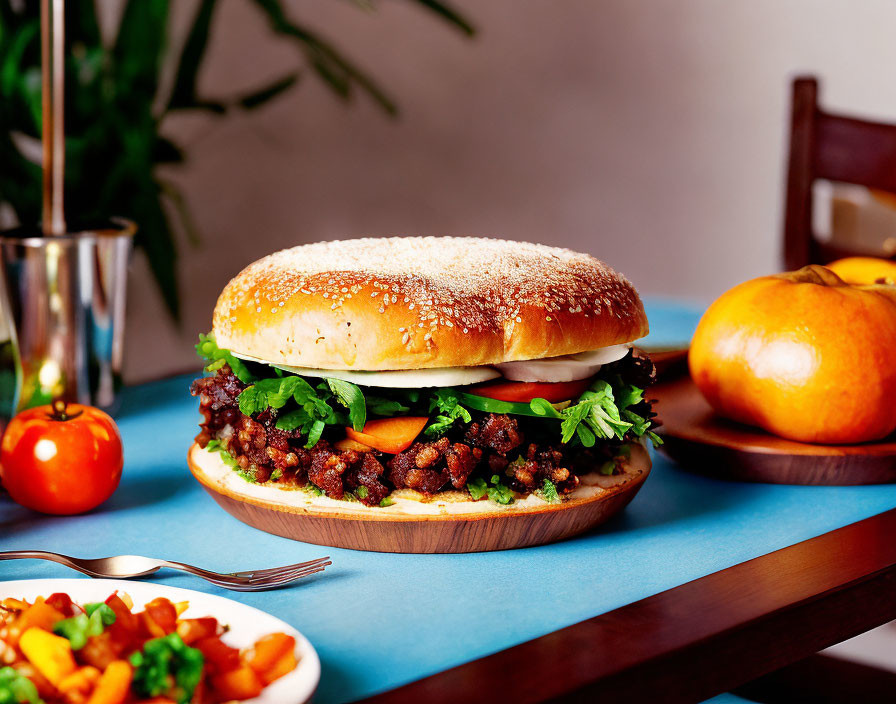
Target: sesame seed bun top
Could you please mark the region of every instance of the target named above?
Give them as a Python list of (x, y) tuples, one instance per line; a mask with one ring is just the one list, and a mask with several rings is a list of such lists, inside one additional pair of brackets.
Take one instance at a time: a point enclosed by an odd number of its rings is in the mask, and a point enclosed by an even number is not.
[(212, 326), (219, 346), (275, 364), (330, 369), (374, 371), (480, 365), (564, 355), (632, 341), (648, 334), (647, 320), (638, 294), (625, 278), (594, 257), (565, 249), (496, 239), (447, 237), (395, 237), (323, 242), (286, 249), (254, 262), (229, 282), (217, 301)]

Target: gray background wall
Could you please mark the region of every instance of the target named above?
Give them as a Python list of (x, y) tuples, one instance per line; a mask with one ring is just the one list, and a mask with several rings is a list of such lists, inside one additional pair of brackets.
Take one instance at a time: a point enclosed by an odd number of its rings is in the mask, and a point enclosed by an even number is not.
[[(127, 378), (133, 381), (195, 366), (192, 347), (197, 332), (208, 330), (216, 296), (228, 279), (251, 261), (278, 248), (322, 239), (389, 234), (480, 234), (539, 241), (589, 251), (626, 273), (643, 292), (707, 301), (732, 284), (777, 268), (789, 79), (800, 71), (823, 76), (823, 98), (829, 105), (867, 115), (896, 119), (894, 80), (896, 5), (888, 0), (527, 0), (455, 0), (480, 29), (472, 42), (407, 2), (383, 0), (377, 12), (363, 12), (346, 0), (290, 0), (290, 11), (329, 35), (374, 73), (398, 99), (403, 115), (393, 122), (363, 97), (350, 108), (336, 101), (310, 74), (287, 96), (257, 112), (237, 114), (222, 120), (199, 115), (168, 123), (166, 130), (188, 145), (189, 165), (168, 175), (183, 185), (205, 238), (199, 248), (182, 243), (183, 323), (179, 330), (167, 319), (141, 259), (135, 259), (129, 301)], [(228, 0), (217, 17), (202, 89), (212, 97), (256, 86), (294, 64), (294, 47), (274, 40), (247, 0)], [(178, 16), (186, 18), (196, 4), (178, 0)]]

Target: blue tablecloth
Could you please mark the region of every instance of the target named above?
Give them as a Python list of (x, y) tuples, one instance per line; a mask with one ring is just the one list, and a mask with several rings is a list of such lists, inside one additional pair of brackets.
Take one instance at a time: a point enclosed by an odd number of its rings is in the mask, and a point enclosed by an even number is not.
[[(653, 474), (625, 513), (596, 533), (554, 545), (489, 554), (449, 555), (401, 555), (364, 553), (302, 544), (256, 531), (227, 515), (191, 478), (184, 457), (196, 431), (197, 405), (188, 393), (189, 376), (127, 389), (118, 419), (126, 450), (125, 474), (120, 489), (104, 507), (89, 515), (65, 518), (41, 517), (0, 498), (0, 549), (48, 549), (85, 557), (130, 553), (165, 557), (228, 571), (302, 561), (329, 554), (335, 563), (323, 574), (284, 590), (252, 594), (228, 593), (188, 576), (166, 575), (158, 579), (168, 584), (219, 593), (273, 613), (301, 630), (318, 649), (324, 667), (318, 701), (344, 702), (385, 690), (528, 640), (743, 561), (823, 533), (896, 506), (896, 486), (842, 487), (767, 486), (716, 481), (684, 472), (661, 456), (657, 457)], [(657, 346), (688, 340), (696, 321), (697, 313), (669, 301), (649, 301), (648, 308), (655, 332), (648, 343)], [(65, 568), (38, 561), (0, 562), (0, 579), (72, 576)]]

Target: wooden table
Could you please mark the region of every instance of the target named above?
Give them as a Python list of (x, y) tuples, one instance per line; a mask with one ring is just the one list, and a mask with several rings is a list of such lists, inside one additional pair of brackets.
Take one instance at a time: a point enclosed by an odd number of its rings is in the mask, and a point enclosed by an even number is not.
[[(560, 698), (589, 701), (697, 701), (717, 694), (895, 617), (894, 565), (896, 561), (896, 485), (861, 487), (793, 487), (725, 482), (687, 472), (660, 455), (643, 489), (624, 513), (594, 533), (552, 545), (511, 551), (462, 555), (400, 555), (338, 550), (295, 542), (252, 529), (223, 512), (188, 473), (185, 454), (197, 430), (196, 400), (188, 396), (189, 376), (126, 389), (118, 420), (125, 445), (125, 470), (121, 488), (101, 510), (78, 517), (40, 517), (0, 497), (0, 549), (48, 549), (84, 557), (131, 553), (158, 556), (227, 571), (298, 562), (330, 554), (334, 564), (324, 573), (277, 592), (232, 594), (185, 575), (160, 574), (161, 583), (222, 594), (277, 615), (304, 633), (318, 650), (324, 670), (316, 702), (336, 704), (367, 699), (380, 702), (535, 701)], [(698, 314), (670, 303), (648, 302), (651, 325), (669, 341), (688, 336)], [(75, 576), (61, 566), (39, 561), (0, 562), (0, 580)]]
[(696, 580), (522, 644), (365, 700), (382, 704), (516, 701), (628, 701), (697, 702), (733, 688), (896, 618), (896, 513), (895, 509)]

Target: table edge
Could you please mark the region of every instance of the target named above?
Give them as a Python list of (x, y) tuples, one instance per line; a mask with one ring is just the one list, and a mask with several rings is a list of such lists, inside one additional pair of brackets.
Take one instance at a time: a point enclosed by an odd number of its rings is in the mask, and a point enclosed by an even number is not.
[(431, 703), (466, 701), (593, 701), (602, 696), (612, 701), (696, 702), (717, 695), (896, 618), (896, 508), (711, 574), (515, 646), (358, 701), (380, 704)]

